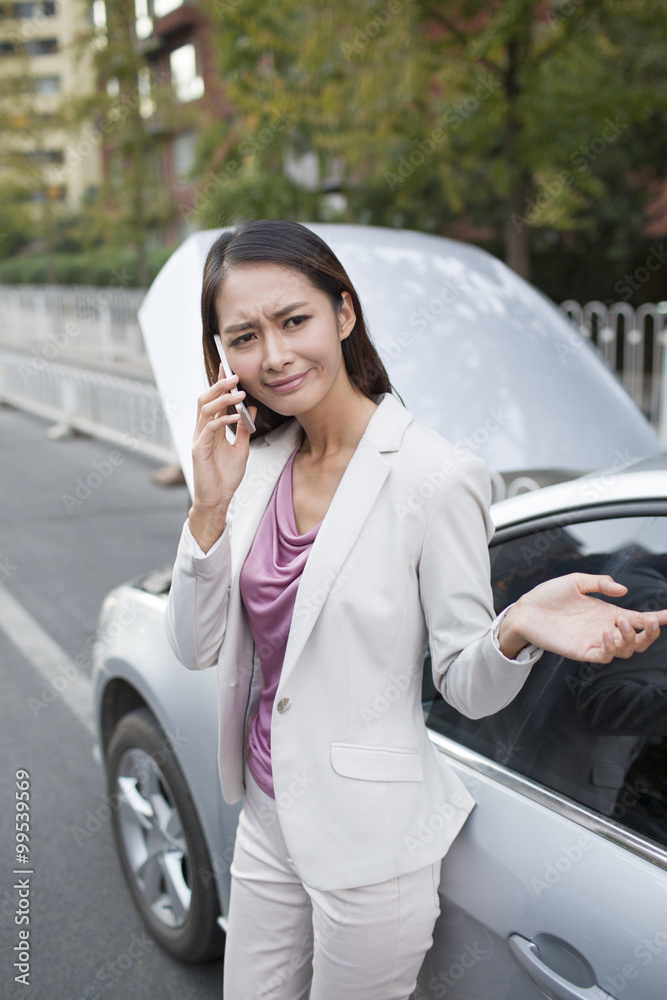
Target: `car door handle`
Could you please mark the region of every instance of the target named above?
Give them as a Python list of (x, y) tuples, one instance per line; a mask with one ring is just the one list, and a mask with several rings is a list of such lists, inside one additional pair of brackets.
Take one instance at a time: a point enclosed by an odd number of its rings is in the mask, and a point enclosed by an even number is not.
[[(612, 996), (596, 984), (594, 972), (588, 962), (567, 943), (551, 935), (537, 935), (536, 940), (529, 940), (517, 934), (511, 934), (508, 939), (509, 950), (521, 968), (550, 1000), (616, 1000)], [(547, 955), (562, 955), (568, 968), (579, 982), (566, 978), (549, 965), (540, 954), (540, 946)]]

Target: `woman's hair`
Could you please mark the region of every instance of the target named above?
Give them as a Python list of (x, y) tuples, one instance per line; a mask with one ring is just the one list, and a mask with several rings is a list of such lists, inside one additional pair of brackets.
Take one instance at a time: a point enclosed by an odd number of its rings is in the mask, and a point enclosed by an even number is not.
[[(265, 219), (244, 222), (217, 238), (209, 250), (204, 269), (201, 305), (203, 328), (203, 349), (207, 376), (210, 386), (217, 381), (220, 363), (214, 337), (219, 332), (216, 301), (228, 270), (238, 266), (264, 264), (278, 265), (301, 273), (313, 286), (327, 295), (336, 314), (343, 304), (342, 291), (350, 294), (356, 317), (354, 328), (342, 342), (342, 352), (346, 369), (352, 383), (366, 396), (392, 391), (390, 380), (377, 351), (369, 337), (358, 296), (343, 266), (325, 242), (306, 227), (296, 222), (276, 219)], [(244, 404), (257, 406), (255, 422), (259, 435), (292, 418), (276, 412), (246, 393)]]

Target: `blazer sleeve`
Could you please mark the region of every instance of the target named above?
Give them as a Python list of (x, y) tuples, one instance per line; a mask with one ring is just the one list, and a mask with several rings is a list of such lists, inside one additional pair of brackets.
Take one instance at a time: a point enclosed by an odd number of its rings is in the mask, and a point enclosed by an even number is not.
[(427, 522), (419, 564), (420, 597), (428, 631), (434, 684), (448, 703), (469, 718), (478, 718), (496, 713), (506, 706), (519, 692), (532, 667), (544, 651), (532, 644), (521, 651), (516, 659), (509, 659), (500, 650), (497, 639), (500, 622), (507, 609), (495, 617), (490, 574), (489, 544), (496, 530), (490, 514), (491, 484), (488, 468), (482, 459), (471, 454), (462, 460), (440, 486)]
[(204, 669), (216, 664), (226, 629), (231, 573), (230, 523), (228, 518), (224, 530), (208, 552), (204, 553), (190, 531), (188, 519), (184, 524), (176, 556), (165, 618), (165, 628), (169, 643), (179, 661), (189, 669)]

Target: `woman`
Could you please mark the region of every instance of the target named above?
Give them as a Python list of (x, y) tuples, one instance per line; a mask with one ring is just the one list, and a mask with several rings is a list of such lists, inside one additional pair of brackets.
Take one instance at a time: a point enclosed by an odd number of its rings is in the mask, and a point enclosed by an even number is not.
[[(621, 596), (627, 589), (607, 577), (572, 574), (542, 584), (494, 617), (489, 571), (490, 479), (485, 463), (418, 423), (397, 399), (365, 328), (361, 304), (341, 264), (323, 241), (298, 223), (261, 219), (222, 235), (209, 250), (202, 289), (204, 351), (210, 387), (200, 396), (193, 444), (194, 498), (179, 544), (167, 614), (167, 636), (177, 656), (189, 669), (219, 668), (219, 767), (224, 797), (230, 804), (245, 795), (231, 868), (232, 884), (224, 968), (224, 999), (405, 1000), (413, 990), (439, 911), (440, 860), (475, 804), (468, 790), (428, 739), (421, 707), (421, 676), (426, 644), (430, 648), (434, 683), (450, 703), (471, 718), (492, 714), (511, 702), (544, 649), (600, 664), (648, 648), (667, 621), (667, 612), (640, 615), (589, 595)], [(251, 439), (232, 404), (243, 399), (258, 426)], [(235, 376), (225, 379), (212, 338), (219, 332)]]

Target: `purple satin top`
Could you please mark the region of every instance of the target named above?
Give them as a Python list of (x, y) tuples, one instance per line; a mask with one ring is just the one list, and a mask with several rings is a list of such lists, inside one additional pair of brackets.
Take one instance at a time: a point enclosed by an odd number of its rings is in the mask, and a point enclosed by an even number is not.
[(252, 720), (249, 732), (247, 762), (252, 775), (261, 789), (274, 798), (271, 758), (271, 714), (281, 672), (300, 577), (322, 521), (305, 534), (299, 536), (296, 525), (292, 497), (292, 464), (303, 440), (303, 430), (298, 443), (283, 469), (260, 523), (251, 548), (244, 562), (240, 576), (240, 591), (247, 613), (249, 625), (261, 663), (264, 680), (258, 711)]

